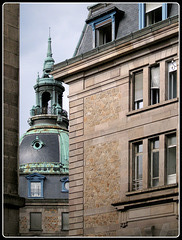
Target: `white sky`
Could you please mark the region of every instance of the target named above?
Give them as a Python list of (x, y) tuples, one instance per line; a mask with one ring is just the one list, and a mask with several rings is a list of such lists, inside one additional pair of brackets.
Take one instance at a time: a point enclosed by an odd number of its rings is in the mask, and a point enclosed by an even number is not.
[[(20, 122), (20, 138), (30, 127), (27, 122), (27, 121), (30, 116), (30, 110), (35, 103), (35, 94), (33, 86), (36, 84), (37, 74), (39, 72), (40, 77), (42, 76), (43, 64), (46, 57), (49, 32), (49, 27), (51, 28), (52, 50), (54, 59), (56, 64), (72, 57), (76, 47), (88, 15), (88, 11), (87, 7), (96, 3), (92, 2), (84, 2), (78, 3), (72, 2), (74, 3), (20, 3)], [(68, 99), (66, 96), (70, 93), (67, 86), (66, 89), (63, 100), (63, 108), (68, 111), (69, 110)]]

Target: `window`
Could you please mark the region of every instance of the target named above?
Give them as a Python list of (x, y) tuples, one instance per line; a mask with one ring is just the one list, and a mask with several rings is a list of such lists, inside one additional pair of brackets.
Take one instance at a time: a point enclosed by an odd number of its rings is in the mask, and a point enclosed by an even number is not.
[[(95, 26), (96, 30), (96, 40), (95, 38), (96, 43), (96, 47), (107, 43), (111, 41), (112, 41), (112, 24), (110, 19), (110, 23), (107, 23), (107, 20), (106, 23), (103, 27), (103, 23), (102, 26), (98, 27), (100, 26), (97, 27), (97, 25)], [(98, 25), (100, 25), (99, 23)]]
[(42, 213), (40, 212), (31, 212), (30, 215), (30, 230), (38, 231), (42, 230)]
[(168, 135), (167, 138), (167, 167), (166, 165), (167, 171), (167, 184), (177, 183), (176, 182), (176, 134), (174, 133), (175, 134)]
[(116, 37), (116, 33), (118, 25), (118, 22), (124, 14), (125, 13), (117, 8), (118, 7), (112, 6), (114, 7), (110, 7), (103, 10), (105, 11), (101, 11), (97, 14), (94, 14), (89, 17), (86, 21), (86, 23), (90, 25), (92, 27), (92, 31), (93, 41), (92, 39), (93, 44), (93, 48), (100, 46), (109, 42), (114, 41)]
[(168, 7), (167, 3), (161, 3), (163, 4), (157, 3), (139, 3), (139, 29), (141, 29), (149, 25), (159, 22), (159, 21), (167, 19), (168, 15), (167, 10), (168, 12)]
[(150, 171), (149, 175), (150, 179), (149, 184), (150, 187), (154, 187), (158, 185), (159, 183), (159, 138), (156, 138), (150, 141), (150, 147), (151, 151), (150, 156), (150, 162), (149, 167)]
[(147, 26), (148, 26), (152, 24), (156, 23), (162, 20), (162, 4), (158, 4), (154, 3), (156, 4), (150, 3), (146, 3), (145, 16), (146, 27)]
[(43, 182), (45, 178), (46, 177), (37, 173), (32, 173), (34, 174), (31, 174), (27, 176), (26, 177), (27, 181), (28, 179), (28, 197), (31, 198), (43, 198)]
[(69, 213), (65, 212), (62, 212), (62, 230), (69, 230)]
[(41, 182), (32, 182), (30, 183), (31, 193), (31, 197), (41, 197)]
[(137, 109), (139, 109), (143, 107), (143, 72), (141, 71), (142, 72), (135, 73), (134, 76), (134, 107), (135, 111)]
[(172, 63), (168, 63), (168, 99), (172, 99), (177, 97), (177, 66), (175, 61), (170, 62)]
[(176, 159), (176, 150), (177, 146), (176, 137), (176, 132), (172, 132), (166, 134), (164, 133), (159, 136), (156, 136), (149, 139), (145, 138), (137, 142), (130, 143), (131, 150), (130, 155), (131, 159), (130, 164), (131, 162), (130, 187), (130, 191), (134, 191), (141, 190), (144, 188), (152, 188), (165, 185), (174, 184), (177, 182), (176, 174), (177, 170)]
[(151, 91), (151, 105), (158, 103), (159, 103), (160, 99), (160, 77), (159, 66), (154, 66), (156, 67), (152, 67), (151, 70), (151, 85), (150, 83)]
[(134, 144), (134, 149), (133, 166), (133, 181), (132, 179), (133, 185), (133, 190), (137, 190), (142, 188), (142, 184), (143, 168), (143, 143), (141, 142)]
[(32, 141), (32, 147), (36, 150), (38, 150), (42, 148), (45, 144), (40, 140), (38, 136), (36, 136), (36, 139)]

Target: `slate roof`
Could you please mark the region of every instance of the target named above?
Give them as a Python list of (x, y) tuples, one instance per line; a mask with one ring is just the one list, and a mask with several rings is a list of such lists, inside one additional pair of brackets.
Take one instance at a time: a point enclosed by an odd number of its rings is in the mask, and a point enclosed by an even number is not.
[[(139, 30), (139, 10), (138, 3), (122, 3), (118, 4), (112, 3), (100, 3), (94, 5), (90, 7), (88, 7), (89, 12), (82, 32), (73, 56), (74, 57), (78, 56), (87, 52), (93, 50), (93, 38), (92, 27), (88, 24), (90, 20), (93, 20), (94, 18), (102, 16), (105, 13), (110, 9), (114, 9), (115, 8), (122, 13), (124, 13), (122, 17), (120, 18), (116, 24), (116, 36), (115, 40), (122, 38), (135, 32)], [(178, 14), (178, 5), (176, 4), (168, 4), (168, 17), (174, 16)]]

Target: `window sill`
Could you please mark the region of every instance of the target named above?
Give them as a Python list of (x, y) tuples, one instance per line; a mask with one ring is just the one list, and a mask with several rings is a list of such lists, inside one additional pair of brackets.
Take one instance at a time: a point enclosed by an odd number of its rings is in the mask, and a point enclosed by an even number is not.
[(138, 190), (136, 191), (126, 192), (126, 196), (131, 196), (139, 194), (150, 193), (150, 192), (159, 191), (167, 189), (174, 188), (178, 187), (178, 185), (176, 182), (175, 184), (171, 184), (167, 185), (159, 186), (146, 189)]
[[(179, 193), (175, 188), (179, 185), (175, 184), (171, 184), (171, 185), (157, 187), (149, 189), (136, 191), (134, 192), (126, 192), (126, 196), (128, 197), (128, 200), (117, 202), (110, 204), (118, 211), (123, 211), (134, 208), (151, 206), (152, 205), (156, 205), (164, 203), (168, 203), (176, 201), (178, 201), (178, 197)], [(140, 195), (143, 194), (142, 196)]]
[(174, 103), (179, 101), (179, 100), (178, 98), (174, 98), (174, 99), (167, 100), (161, 103), (156, 104), (145, 107), (140, 109), (134, 110), (131, 111), (126, 114), (127, 117), (128, 115), (128, 117), (132, 115), (140, 113), (151, 110), (152, 109), (159, 108), (157, 107), (162, 107), (166, 105)]
[(35, 233), (39, 232), (43, 232), (43, 229), (29, 229), (29, 231), (33, 232), (37, 232)]

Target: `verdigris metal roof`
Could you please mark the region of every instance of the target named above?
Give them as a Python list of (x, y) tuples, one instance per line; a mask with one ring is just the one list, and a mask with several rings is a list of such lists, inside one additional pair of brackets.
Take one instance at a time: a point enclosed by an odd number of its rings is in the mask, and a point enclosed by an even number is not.
[(20, 173), (29, 173), (33, 172), (46, 173), (53, 173), (68, 172), (69, 154), (69, 137), (68, 132), (63, 130), (47, 129), (40, 129), (36, 130), (29, 131), (22, 137), (19, 148), (19, 153)]

